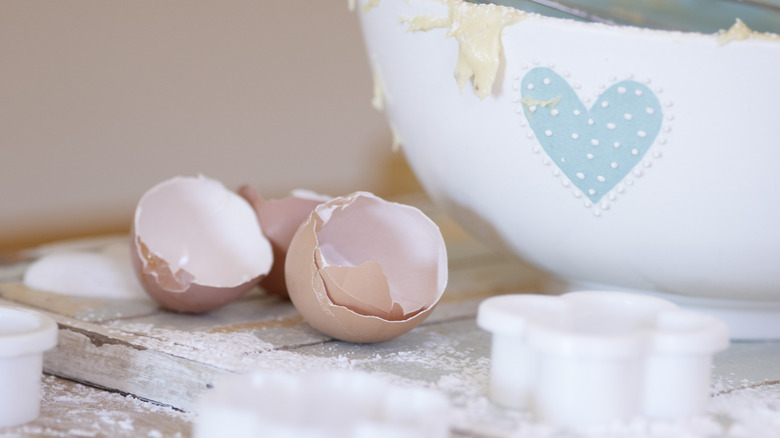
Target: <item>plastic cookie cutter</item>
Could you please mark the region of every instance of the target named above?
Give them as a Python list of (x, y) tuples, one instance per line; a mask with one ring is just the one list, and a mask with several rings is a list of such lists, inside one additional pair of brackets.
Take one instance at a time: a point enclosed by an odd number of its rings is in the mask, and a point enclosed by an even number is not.
[(41, 380), (43, 364), (43, 352), (57, 345), (58, 328), (56, 322), (47, 316), (24, 309), (0, 306), (0, 428), (20, 425), (34, 420), (39, 416), (41, 397)]
[(353, 371), (336, 371), (300, 375), (266, 372), (227, 376), (216, 383), (213, 389), (205, 392), (199, 401), (193, 429), (194, 438), (229, 437), (236, 438), (266, 436), (296, 438), (310, 437), (325, 438), (359, 437), (416, 438), (444, 438), (449, 436), (449, 401), (442, 393), (431, 389), (394, 386), (379, 378), (363, 372)]
[(503, 407), (532, 411), (539, 419), (565, 427), (596, 426), (640, 416), (652, 419), (678, 419), (703, 414), (710, 391), (710, 374), (713, 354), (729, 347), (728, 326), (718, 319), (679, 309), (675, 304), (659, 298), (623, 292), (582, 291), (556, 296), (530, 295), (508, 295), (489, 298), (480, 303), (477, 321), (480, 327), (492, 333), (490, 384), (490, 399)]

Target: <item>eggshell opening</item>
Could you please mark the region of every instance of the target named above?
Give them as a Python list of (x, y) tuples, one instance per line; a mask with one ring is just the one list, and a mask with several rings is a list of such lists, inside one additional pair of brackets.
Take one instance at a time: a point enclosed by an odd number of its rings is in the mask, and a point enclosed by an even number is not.
[(447, 280), (447, 264), (446, 247), (437, 226), (416, 208), (383, 200), (369, 193), (358, 192), (318, 206), (294, 236), (288, 253), (286, 273), (287, 283), (293, 303), (309, 324), (326, 334), (344, 340), (356, 342), (375, 342), (387, 340), (409, 331), (425, 319), (442, 296)]
[(237, 298), (249, 290), (270, 270), (273, 259), (270, 243), (263, 234), (255, 213), (249, 203), (217, 181), (200, 176), (196, 177), (176, 177), (158, 184), (143, 195), (136, 209), (132, 230), (133, 260), (142, 283), (147, 292), (164, 307), (183, 312), (199, 312), (213, 309)]
[(301, 224), (311, 213), (316, 206), (329, 200), (331, 198), (306, 190), (293, 190), (289, 196), (279, 199), (264, 200), (252, 186), (245, 185), (239, 188), (238, 193), (251, 204), (256, 213), (263, 232), (270, 242), (273, 250), (274, 262), (270, 272), (260, 281), (260, 286), (271, 294), (287, 297), (288, 293), (285, 279), (284, 268), (287, 251), (293, 236)]

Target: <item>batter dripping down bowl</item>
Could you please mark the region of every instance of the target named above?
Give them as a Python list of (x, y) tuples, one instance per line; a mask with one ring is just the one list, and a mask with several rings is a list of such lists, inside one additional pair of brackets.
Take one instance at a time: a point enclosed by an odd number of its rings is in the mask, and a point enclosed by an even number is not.
[[(780, 337), (780, 205), (778, 198), (780, 151), (780, 47), (778, 11), (770, 4), (736, 17), (733, 7), (707, 9), (713, 14), (694, 29), (665, 30), (636, 26), (622, 17), (591, 8), (583, 12), (616, 24), (592, 22), (529, 2), (503, 2), (520, 7), (451, 0), (363, 0), (356, 5), (375, 79), (375, 105), (381, 107), (415, 174), (434, 201), (474, 235), (557, 276), (577, 288), (617, 289), (655, 294), (726, 319), (735, 338)], [(646, 9), (635, 17), (652, 19), (655, 27), (682, 28), (663, 19), (676, 14)]]

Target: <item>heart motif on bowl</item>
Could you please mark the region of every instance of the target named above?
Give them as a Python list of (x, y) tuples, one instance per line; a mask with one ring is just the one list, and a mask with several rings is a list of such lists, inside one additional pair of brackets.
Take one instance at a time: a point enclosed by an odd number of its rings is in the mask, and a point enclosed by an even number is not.
[(654, 92), (642, 83), (632, 80), (624, 80), (616, 83), (606, 89), (588, 110), (569, 83), (550, 68), (539, 67), (531, 70), (524, 76), (521, 83), (523, 108), (530, 127), (544, 150), (563, 173), (593, 202), (597, 202), (618, 184), (640, 161), (652, 145), (660, 130), (662, 121), (662, 111), (660, 103)]

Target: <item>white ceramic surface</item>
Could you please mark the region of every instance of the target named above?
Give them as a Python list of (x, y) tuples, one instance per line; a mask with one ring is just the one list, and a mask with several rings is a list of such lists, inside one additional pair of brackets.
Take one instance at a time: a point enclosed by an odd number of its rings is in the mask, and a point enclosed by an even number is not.
[(538, 295), (506, 295), (489, 298), (480, 304), (477, 323), (492, 334), (490, 386), (490, 398), (498, 404), (515, 409), (531, 409), (540, 419), (564, 426), (584, 427), (602, 426), (616, 420), (627, 421), (637, 416), (666, 420), (680, 420), (704, 414), (710, 391), (710, 376), (713, 355), (729, 346), (726, 324), (717, 319), (679, 309), (671, 302), (643, 295), (617, 292), (587, 291), (570, 293), (557, 297)]
[(0, 428), (27, 423), (37, 418), (40, 410), (40, 386), (44, 351), (54, 347), (57, 342), (57, 324), (50, 318), (39, 313), (22, 309), (0, 306)]
[[(480, 100), (468, 83), (461, 93), (453, 77), (460, 46), (445, 28), (409, 32), (403, 18), (429, 15), (446, 19), (449, 10), (444, 0), (384, 0), (360, 14), (369, 59), (381, 82), (387, 116), (416, 175), (434, 200), (472, 233), (572, 283), (599, 288), (619, 288), (701, 298), (747, 301), (780, 314), (780, 204), (777, 193), (780, 156), (780, 118), (775, 107), (780, 100), (780, 39), (760, 38), (724, 42), (715, 35), (662, 31), (579, 22), (533, 15), (503, 28), (498, 78), (488, 96)], [(562, 97), (551, 105), (533, 107), (532, 100), (547, 101)], [(780, 336), (780, 322), (772, 328)]]

